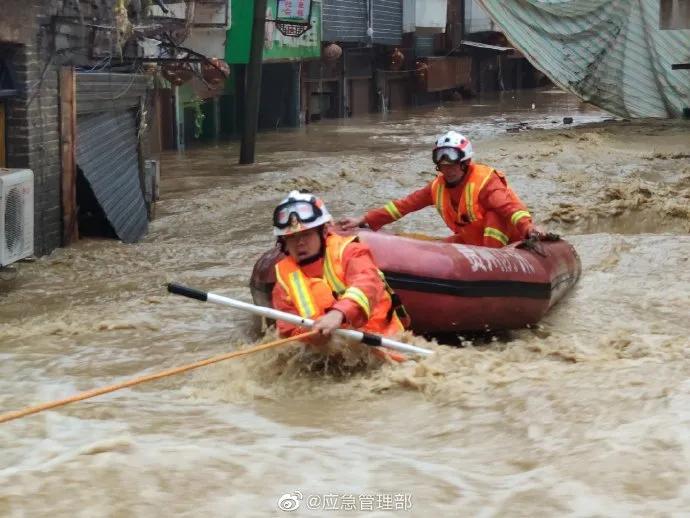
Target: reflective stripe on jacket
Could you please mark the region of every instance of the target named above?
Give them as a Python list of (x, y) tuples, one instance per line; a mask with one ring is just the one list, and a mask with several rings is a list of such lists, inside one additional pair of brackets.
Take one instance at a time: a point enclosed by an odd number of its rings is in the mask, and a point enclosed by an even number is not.
[(481, 221), (484, 217), (485, 210), (479, 202), (480, 192), (495, 170), (485, 165), (472, 163), (463, 182), (464, 188), (458, 207), (453, 207), (450, 195), (447, 191), (444, 177), (441, 173), (432, 181), (431, 189), (433, 200), (437, 210), (447, 225), (454, 233), (458, 233), (461, 227)]
[(349, 299), (356, 303), (369, 320), (361, 329), (379, 334), (392, 335), (403, 330), (402, 324), (392, 308), (391, 296), (386, 292), (372, 309), (370, 301), (363, 291), (355, 286), (347, 286), (345, 278), (345, 266), (342, 259), (345, 249), (357, 236), (343, 237), (331, 233), (326, 239), (326, 247), (323, 268), (323, 277), (309, 277), (304, 274), (294, 259), (289, 256), (278, 262), (275, 268), (277, 281), (289, 296), (301, 317), (313, 319), (322, 316), (337, 300)]

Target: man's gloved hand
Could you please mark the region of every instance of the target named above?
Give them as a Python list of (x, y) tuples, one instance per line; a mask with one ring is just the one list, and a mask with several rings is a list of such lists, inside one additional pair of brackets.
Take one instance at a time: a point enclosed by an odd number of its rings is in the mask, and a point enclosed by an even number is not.
[(337, 221), (336, 224), (337, 227), (344, 231), (351, 230), (360, 227), (364, 226), (365, 222), (364, 215), (359, 217), (355, 217), (343, 218)]
[(546, 254), (543, 246), (540, 242), (545, 241), (555, 241), (560, 240), (560, 236), (554, 233), (548, 232), (544, 232), (537, 227), (531, 227), (527, 232), (525, 239), (516, 246), (519, 248), (530, 250), (546, 258)]
[(560, 235), (550, 232), (545, 232), (536, 227), (533, 227), (527, 232), (526, 239), (532, 241), (555, 241), (560, 240)]
[(525, 239), (532, 241), (540, 241), (542, 236), (543, 235), (541, 231), (535, 227), (533, 227), (528, 230)]

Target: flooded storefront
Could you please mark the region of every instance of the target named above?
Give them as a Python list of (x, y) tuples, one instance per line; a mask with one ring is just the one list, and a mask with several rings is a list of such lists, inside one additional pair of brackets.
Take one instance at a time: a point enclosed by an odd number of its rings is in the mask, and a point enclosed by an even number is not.
[[(434, 349), (436, 354), (419, 362), (354, 368), (324, 361), (296, 345), (261, 353), (0, 425), (0, 514), (4, 516), (153, 516), (165, 513), (189, 516), (276, 516), (284, 494), (307, 516), (354, 516), (370, 509), (379, 516), (576, 514), (661, 515), (682, 512), (690, 506), (690, 409), (690, 236), (690, 128), (686, 122), (620, 122), (557, 91), (539, 91), (367, 117), (326, 121), (300, 129), (260, 134), (255, 166), (237, 166), (238, 142), (220, 144), (163, 156), (161, 198), (147, 237), (133, 245), (91, 238), (20, 267), (19, 275), (0, 294), (0, 409), (7, 411), (212, 356), (256, 341), (250, 315), (165, 294), (164, 284), (173, 280), (248, 301), (252, 264), (272, 243), (271, 210), (290, 189), (307, 188), (322, 196), (335, 216), (352, 216), (418, 189), (435, 175), (430, 151), (437, 133), (456, 128), (473, 139), (476, 159), (503, 170), (540, 225), (564, 234), (582, 256), (583, 274), (577, 286), (538, 327), (483, 337), (453, 348), (410, 337), (409, 341)], [(447, 230), (431, 207), (391, 225), (390, 230), (445, 235)]]

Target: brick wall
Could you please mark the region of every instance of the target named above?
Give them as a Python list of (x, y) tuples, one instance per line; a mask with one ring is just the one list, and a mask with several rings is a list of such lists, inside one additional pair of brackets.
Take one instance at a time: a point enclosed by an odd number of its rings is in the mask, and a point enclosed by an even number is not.
[[(98, 19), (111, 16), (114, 0), (90, 0), (77, 2), (60, 0), (2, 0), (2, 15), (0, 19), (0, 54), (14, 67), (19, 95), (6, 100), (7, 113), (6, 140), (7, 166), (11, 168), (29, 168), (33, 170), (35, 181), (35, 255), (45, 255), (62, 244), (61, 175), (58, 74), (60, 64), (83, 61), (85, 50), (72, 54), (55, 52), (52, 30), (52, 19), (54, 15), (71, 16), (78, 15), (74, 7), (80, 4), (81, 16), (95, 24)], [(75, 41), (75, 46), (85, 49), (89, 42)]]
[[(3, 3), (3, 16), (0, 25), (0, 34), (14, 39), (10, 42), (0, 41), (3, 53), (15, 71), (19, 95), (7, 101), (6, 149), (8, 167), (26, 167), (33, 170), (35, 181), (35, 254), (42, 255), (61, 245), (60, 169), (57, 67), (50, 60), (47, 43), (50, 12), (44, 2), (16, 2), (12, 0)], [(5, 23), (12, 27), (5, 31)]]

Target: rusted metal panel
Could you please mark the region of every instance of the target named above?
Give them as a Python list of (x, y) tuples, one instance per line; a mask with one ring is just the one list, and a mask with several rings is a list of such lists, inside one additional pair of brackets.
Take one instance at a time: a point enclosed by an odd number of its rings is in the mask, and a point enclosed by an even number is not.
[(471, 88), (471, 80), (472, 62), (470, 56), (428, 57), (421, 60), (427, 65), (425, 81), (424, 80), (423, 89), (428, 92), (434, 92), (452, 89), (460, 87)]

